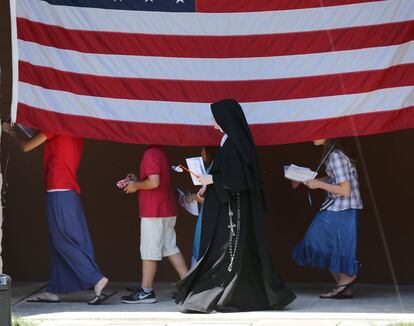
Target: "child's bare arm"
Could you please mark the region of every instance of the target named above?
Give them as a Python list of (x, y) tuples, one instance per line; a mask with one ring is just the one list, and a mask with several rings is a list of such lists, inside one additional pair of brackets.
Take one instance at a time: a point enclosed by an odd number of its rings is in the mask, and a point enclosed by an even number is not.
[[(295, 189), (299, 187), (302, 182), (291, 180), (291, 185), (293, 189)], [(316, 179), (315, 180), (323, 181), (321, 182), (327, 182), (328, 178), (328, 176), (324, 176)]]
[(3, 123), (2, 127), (4, 132), (10, 135), (21, 149), (24, 152), (28, 152), (38, 147), (46, 141), (47, 139), (46, 135), (42, 132), (40, 132), (37, 134), (32, 138), (28, 140), (24, 139), (21, 137), (19, 135), (13, 128), (9, 123)]
[(139, 181), (133, 181), (129, 182), (127, 186), (124, 188), (124, 192), (128, 194), (131, 193), (135, 193), (136, 191), (143, 190), (151, 190), (159, 187), (160, 181), (160, 176), (158, 175), (149, 175), (145, 180)]
[(307, 186), (311, 189), (322, 189), (326, 191), (340, 196), (349, 197), (351, 194), (351, 185), (350, 181), (345, 181), (337, 185), (330, 184), (326, 182), (316, 179), (312, 180), (310, 180), (304, 183)]

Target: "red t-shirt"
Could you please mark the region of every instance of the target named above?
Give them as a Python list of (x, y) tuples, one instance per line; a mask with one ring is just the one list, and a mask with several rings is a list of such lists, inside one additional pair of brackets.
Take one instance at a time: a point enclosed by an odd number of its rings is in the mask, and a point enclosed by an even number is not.
[(46, 191), (57, 189), (67, 189), (74, 190), (79, 193), (81, 191), (77, 181), (77, 172), (81, 158), (83, 146), (83, 139), (70, 136), (56, 135), (49, 132), (43, 132), (48, 139), (45, 143), (44, 152), (44, 167)]
[(171, 177), (168, 159), (164, 151), (159, 146), (149, 146), (144, 152), (143, 158), (140, 165), (139, 179), (142, 181), (146, 179), (149, 175), (160, 175), (160, 184), (157, 188), (149, 190), (139, 190), (138, 195), (138, 201), (140, 216), (145, 218), (154, 217), (171, 217), (176, 216), (176, 200), (171, 185)]

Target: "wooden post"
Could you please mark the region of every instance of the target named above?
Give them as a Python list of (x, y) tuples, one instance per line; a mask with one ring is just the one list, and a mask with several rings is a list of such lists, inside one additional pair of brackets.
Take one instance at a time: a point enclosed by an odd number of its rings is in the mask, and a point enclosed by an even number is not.
[[(2, 255), (2, 232), (3, 214), (3, 210), (0, 206), (0, 275), (3, 271), (3, 267)], [(0, 171), (0, 185), (4, 184), (3, 183), (3, 177)], [(0, 122), (0, 143), (1, 141), (2, 129), (2, 125)], [(1, 72), (0, 74), (1, 76)], [(0, 170), (1, 172), (1, 168)], [(1, 195), (2, 197), (2, 194)]]

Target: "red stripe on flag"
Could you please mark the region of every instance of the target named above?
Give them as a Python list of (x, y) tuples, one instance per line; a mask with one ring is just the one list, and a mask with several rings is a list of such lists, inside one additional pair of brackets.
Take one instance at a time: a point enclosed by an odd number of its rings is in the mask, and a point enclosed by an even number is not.
[[(218, 145), (220, 135), (212, 127), (206, 126), (137, 123), (116, 121), (56, 113), (18, 103), (17, 122), (39, 130), (43, 130), (59, 134), (67, 134), (81, 137), (117, 141), (130, 143), (153, 144), (159, 144), (185, 146)], [(414, 128), (414, 107), (410, 106), (399, 110), (362, 114), (347, 117), (287, 123), (253, 125), (252, 129), (257, 145), (271, 145), (307, 141), (311, 139), (318, 139), (340, 137), (356, 135), (366, 135), (410, 128)]]
[(373, 2), (384, 1), (382, 0), (266, 0), (225, 0), (196, 0), (196, 11), (199, 12), (218, 13), (233, 12), (254, 12), (263, 11), (286, 10), (313, 8), (346, 5), (369, 2)]
[(71, 92), (79, 95), (136, 100), (143, 100), (210, 103), (220, 98), (234, 98), (241, 102), (254, 102), (327, 96), (368, 92), (379, 89), (414, 85), (414, 63), (395, 66), (386, 69), (329, 75), (267, 80), (237, 81), (196, 81), (122, 78), (99, 76), (66, 72), (46, 67), (36, 66), (26, 62), (19, 61), (19, 81), (50, 89)]
[(328, 30), (279, 34), (230, 36), (192, 36), (158, 35), (71, 30), (56, 26), (35, 22), (22, 18), (18, 18), (18, 38), (25, 41), (34, 42), (42, 45), (88, 53), (149, 56), (204, 58), (258, 57), (290, 55), (316, 53), (347, 50), (394, 45), (404, 43), (414, 39), (414, 21), (393, 23)]

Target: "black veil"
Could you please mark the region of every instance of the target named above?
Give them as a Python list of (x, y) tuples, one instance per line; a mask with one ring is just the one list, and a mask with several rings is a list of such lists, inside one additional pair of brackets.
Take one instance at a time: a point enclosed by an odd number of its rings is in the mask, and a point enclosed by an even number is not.
[(211, 108), (213, 116), (217, 123), (228, 136), (228, 140), (234, 143), (238, 150), (245, 166), (248, 178), (247, 180), (249, 188), (254, 189), (262, 189), (261, 170), (255, 144), (250, 129), (243, 111), (239, 103), (232, 99), (224, 99), (222, 100), (211, 104)]

